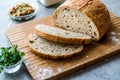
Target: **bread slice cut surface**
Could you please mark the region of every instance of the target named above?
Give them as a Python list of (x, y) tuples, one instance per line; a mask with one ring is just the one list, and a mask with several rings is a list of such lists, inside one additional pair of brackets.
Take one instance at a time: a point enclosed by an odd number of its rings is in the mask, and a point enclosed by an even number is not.
[(89, 44), (92, 40), (90, 36), (83, 34), (70, 31), (69, 31), (62, 29), (50, 26), (44, 25), (37, 25), (35, 28), (36, 33), (37, 35), (42, 37), (48, 40), (49, 40), (62, 43), (67, 44)]
[(40, 37), (33, 33), (31, 34), (29, 34), (27, 38), (29, 47), (30, 47), (33, 52), (34, 53), (42, 57), (52, 59), (60, 59), (69, 58), (77, 54), (81, 54), (80, 53), (83, 49), (83, 45), (68, 45), (64, 44), (51, 41), (45, 39)]
[(66, 2), (65, 2), (54, 11), (53, 16), (53, 20), (56, 25), (57, 26), (59, 27), (67, 30), (76, 32), (85, 34), (91, 36), (93, 40), (97, 41), (101, 39), (104, 34), (106, 33), (110, 26), (111, 25), (110, 16), (106, 6), (101, 2), (98, 0), (66, 0)]

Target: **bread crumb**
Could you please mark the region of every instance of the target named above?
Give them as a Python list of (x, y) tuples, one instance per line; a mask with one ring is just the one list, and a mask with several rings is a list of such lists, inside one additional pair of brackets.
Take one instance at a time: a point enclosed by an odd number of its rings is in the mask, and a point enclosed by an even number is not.
[(84, 61), (84, 63), (87, 63), (87, 61)]
[(115, 48), (113, 45), (111, 48)]
[(87, 59), (89, 56), (86, 56)]
[(109, 51), (112, 49), (109, 49), (111, 48), (107, 49)]
[(24, 62), (26, 66), (30, 66), (31, 64), (28, 60), (24, 60)]

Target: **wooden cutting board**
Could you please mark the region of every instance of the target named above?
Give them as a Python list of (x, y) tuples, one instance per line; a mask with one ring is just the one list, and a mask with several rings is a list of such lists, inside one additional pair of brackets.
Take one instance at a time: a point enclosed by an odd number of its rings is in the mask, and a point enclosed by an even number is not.
[(51, 80), (55, 80), (59, 79), (59, 78), (71, 73), (72, 72), (78, 69), (83, 68), (98, 61), (105, 59), (105, 58), (115, 54), (119, 52), (120, 52), (120, 18), (119, 18), (115, 16), (111, 15), (112, 24), (111, 28), (103, 38), (102, 40), (98, 42), (94, 42), (89, 45), (86, 45), (83, 51), (77, 56), (70, 59), (54, 61), (55, 60), (50, 60), (41, 58), (32, 53), (27, 44), (26, 40), (26, 36), (30, 33), (34, 32), (34, 26), (38, 24), (44, 24), (54, 26), (51, 16), (46, 17), (38, 20), (35, 20), (24, 23), (17, 25), (11, 27), (6, 30), (6, 34), (8, 38), (12, 45), (14, 44), (18, 44), (19, 48), (17, 48), (21, 51), (24, 51), (26, 54), (24, 58), (24, 63), (27, 69), (33, 78), (33, 79), (38, 80), (45, 80), (43, 79)]

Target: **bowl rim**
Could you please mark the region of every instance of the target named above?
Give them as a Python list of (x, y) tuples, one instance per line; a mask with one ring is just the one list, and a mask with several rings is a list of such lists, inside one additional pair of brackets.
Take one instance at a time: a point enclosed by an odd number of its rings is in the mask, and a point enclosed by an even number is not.
[(22, 60), (20, 60), (16, 63), (8, 66), (4, 66), (4, 68), (15, 67), (17, 65), (22, 63), (23, 62), (23, 58), (20, 59)]

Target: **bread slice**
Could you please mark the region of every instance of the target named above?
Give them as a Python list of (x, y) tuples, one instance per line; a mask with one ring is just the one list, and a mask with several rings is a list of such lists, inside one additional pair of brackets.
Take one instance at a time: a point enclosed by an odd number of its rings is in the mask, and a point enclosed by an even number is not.
[(40, 56), (45, 58), (56, 59), (62, 59), (72, 57), (73, 55), (80, 54), (80, 53), (83, 49), (83, 45), (68, 45), (59, 43), (53, 42), (37, 36), (36, 34), (29, 34), (28, 37), (27, 36), (29, 46), (34, 53)]
[(111, 22), (110, 20), (110, 16), (108, 11), (104, 4), (102, 3), (98, 0), (66, 0), (66, 2), (64, 3), (55, 10), (53, 14), (53, 20), (56, 25), (61, 28), (72, 31), (85, 34), (90, 35), (93, 39), (97, 41), (101, 39), (101, 38), (106, 32), (110, 26)]
[(49, 40), (62, 43), (67, 44), (89, 44), (92, 40), (90, 36), (84, 34), (78, 33), (73, 32), (64, 30), (59, 28), (51, 27), (53, 26), (41, 25), (37, 25), (35, 28), (36, 33), (39, 37), (40, 35), (41, 37), (46, 39)]

